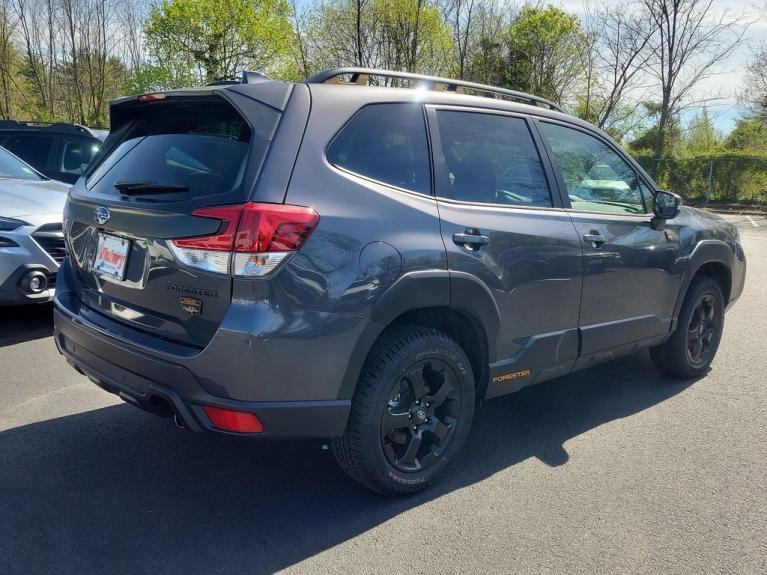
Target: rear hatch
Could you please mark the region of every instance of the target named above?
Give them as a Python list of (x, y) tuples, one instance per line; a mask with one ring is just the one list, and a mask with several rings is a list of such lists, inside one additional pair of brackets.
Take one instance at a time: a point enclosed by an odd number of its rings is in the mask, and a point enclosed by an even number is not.
[(173, 238), (218, 237), (238, 224), (227, 219), (204, 212), (212, 206), (232, 206), (248, 202), (281, 117), (281, 110), (225, 88), (163, 93), (119, 101), (111, 109), (112, 127), (99, 157), (71, 191), (65, 212), (65, 232), (77, 290), (83, 305), (102, 316), (165, 339), (197, 347), (204, 347), (214, 335), (230, 304), (232, 285), (227, 252), (184, 251), (185, 265), (174, 250)]

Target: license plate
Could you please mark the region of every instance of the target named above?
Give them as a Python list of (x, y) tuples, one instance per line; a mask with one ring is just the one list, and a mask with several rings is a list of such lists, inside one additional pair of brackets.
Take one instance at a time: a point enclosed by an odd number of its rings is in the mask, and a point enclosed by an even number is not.
[(98, 243), (92, 269), (96, 274), (105, 277), (118, 280), (124, 280), (125, 271), (130, 244), (130, 240), (107, 234), (99, 233)]

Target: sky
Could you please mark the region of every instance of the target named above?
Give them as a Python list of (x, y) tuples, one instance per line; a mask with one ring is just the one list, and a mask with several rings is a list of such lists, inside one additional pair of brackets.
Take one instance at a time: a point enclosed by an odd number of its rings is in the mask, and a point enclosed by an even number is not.
[[(767, 47), (767, 0), (713, 0), (713, 9), (718, 14), (728, 10), (730, 15), (743, 14), (744, 18), (749, 24), (744, 36), (744, 42), (716, 74), (700, 83), (692, 96), (693, 101), (717, 98), (706, 105), (717, 130), (726, 133), (732, 129), (737, 121), (746, 111), (738, 102), (738, 92), (743, 89), (746, 67), (753, 58), (753, 54), (760, 46)], [(569, 12), (584, 15), (584, 0), (560, 0), (552, 2)], [(701, 111), (701, 107), (692, 107), (683, 114), (683, 121), (687, 121)], [(599, 0), (602, 4), (617, 6), (622, 4), (621, 0)]]

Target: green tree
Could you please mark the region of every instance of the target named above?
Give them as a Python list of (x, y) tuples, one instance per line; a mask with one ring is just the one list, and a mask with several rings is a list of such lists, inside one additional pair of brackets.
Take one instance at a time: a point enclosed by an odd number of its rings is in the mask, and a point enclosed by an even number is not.
[(495, 11), (492, 3), (488, 3), (484, 10), (480, 11), (477, 15), (475, 26), (475, 32), (476, 37), (473, 42), (473, 48), (467, 57), (468, 61), (465, 65), (465, 77), (473, 81), (486, 84), (506, 85), (507, 50), (505, 37), (507, 29), (507, 25), (503, 16)]
[(559, 103), (566, 99), (582, 77), (583, 71), (582, 53), (585, 39), (577, 17), (553, 6), (542, 8), (528, 6), (522, 9), (509, 25), (507, 34), (508, 56), (508, 65), (506, 73), (506, 82), (510, 87), (552, 99)]
[(156, 68), (165, 68), (165, 73), (157, 76), (169, 84), (160, 87), (174, 87), (209, 83), (218, 79), (235, 77), (244, 67), (278, 73), (285, 66), (294, 34), (289, 20), (290, 8), (285, 0), (163, 0), (152, 7), (144, 28), (151, 64)]
[[(662, 102), (644, 102), (643, 106), (646, 111), (646, 117), (647, 123), (644, 128), (637, 129), (634, 137), (629, 143), (629, 147), (634, 154), (648, 155), (652, 158), (659, 158), (654, 153), (660, 128), (658, 123), (659, 117), (662, 112)], [(666, 126), (663, 132), (665, 152), (670, 155), (681, 150), (683, 139), (680, 119), (677, 113), (667, 119)]]
[(744, 98), (750, 105), (755, 115), (760, 118), (763, 122), (767, 123), (767, 47), (764, 47), (756, 54), (754, 59), (749, 66), (747, 72)]
[(653, 52), (652, 64), (646, 70), (657, 79), (660, 85), (660, 107), (657, 121), (656, 140), (653, 147), (655, 156), (661, 158), (668, 154), (666, 146), (674, 118), (684, 107), (684, 102), (699, 83), (719, 71), (722, 65), (740, 45), (747, 27), (742, 17), (733, 19), (727, 11), (717, 14), (713, 0), (643, 0), (645, 7), (645, 17), (651, 21), (656, 31), (649, 44)]
[(446, 68), (448, 57), (452, 50), (452, 42), (449, 28), (445, 23), (437, 6), (425, 0), (375, 0), (372, 4), (374, 16), (380, 24), (382, 55), (382, 65), (387, 68), (396, 70), (417, 71), (440, 73)]
[(763, 122), (760, 118), (745, 118), (738, 121), (735, 127), (727, 136), (724, 141), (724, 145), (726, 149), (746, 152), (767, 157), (767, 123)]
[(297, 33), (308, 45), (299, 52), (303, 60), (300, 67), (318, 69), (339, 66), (358, 66), (430, 73), (440, 73), (447, 69), (448, 61), (452, 48), (450, 29), (445, 23), (437, 6), (432, 2), (425, 0), (331, 0), (314, 7), (305, 19), (305, 28)]
[(720, 139), (710, 118), (707, 108), (704, 108), (701, 114), (696, 116), (689, 121), (687, 130), (686, 145), (687, 151), (694, 153), (704, 153), (714, 151), (717, 147)]

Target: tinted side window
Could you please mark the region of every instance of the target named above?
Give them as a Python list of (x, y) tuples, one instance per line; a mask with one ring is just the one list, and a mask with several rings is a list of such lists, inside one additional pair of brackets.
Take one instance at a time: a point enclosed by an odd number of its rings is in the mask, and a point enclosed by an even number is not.
[(542, 164), (526, 122), (521, 118), (481, 113), (439, 110), (437, 116), (442, 151), (447, 174), (442, 174), (437, 190), (439, 196), (476, 203), (482, 203), (548, 207), (552, 206), (551, 196)]
[(60, 155), (57, 169), (61, 172), (78, 175), (81, 175), (96, 154), (100, 147), (99, 143), (93, 140), (82, 138), (76, 138), (64, 137), (61, 143), (61, 155)]
[(646, 212), (640, 181), (632, 167), (606, 144), (597, 138), (578, 130), (555, 124), (541, 122), (540, 126), (549, 143), (563, 176), (573, 209), (593, 212), (642, 214)]
[(338, 167), (371, 179), (401, 188), (425, 194), (431, 194), (430, 185), (428, 150), (423, 112), (420, 104), (379, 104), (369, 105), (361, 109), (333, 140), (327, 151), (327, 161)]
[(48, 168), (48, 160), (53, 144), (54, 140), (52, 136), (32, 134), (26, 135), (17, 135), (11, 136), (5, 144), (7, 149), (37, 169), (42, 171)]

